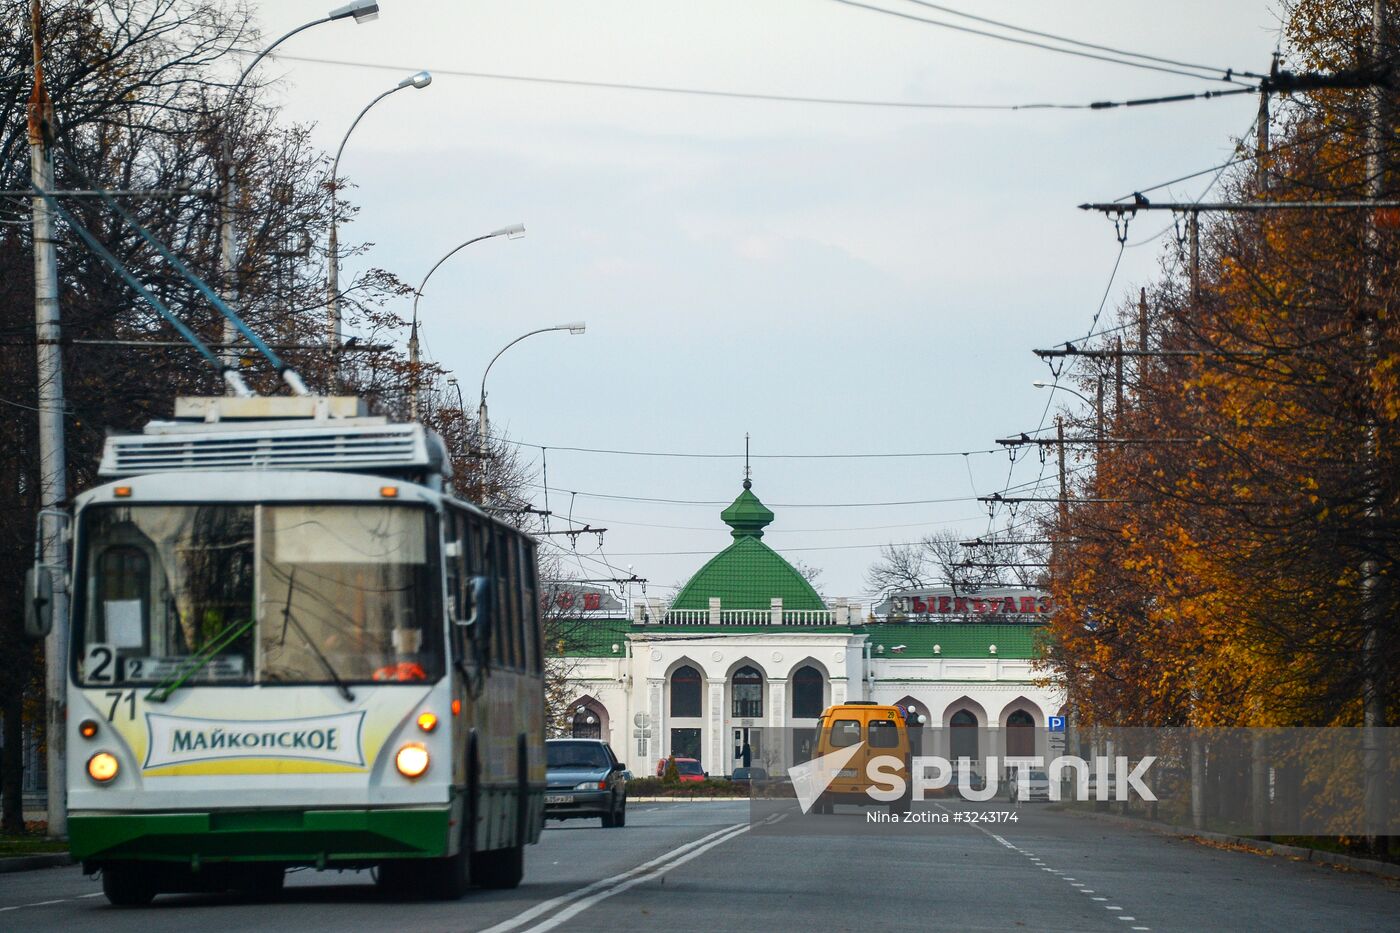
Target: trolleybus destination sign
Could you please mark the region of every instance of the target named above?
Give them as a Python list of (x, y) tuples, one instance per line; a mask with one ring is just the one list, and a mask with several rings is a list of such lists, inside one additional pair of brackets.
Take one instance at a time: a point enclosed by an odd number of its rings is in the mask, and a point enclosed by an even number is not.
[(147, 713), (149, 740), (145, 769), (213, 759), (254, 758), (290, 758), (364, 766), (361, 742), (361, 727), (365, 712), (357, 712), (306, 718), (252, 721), (191, 718)]

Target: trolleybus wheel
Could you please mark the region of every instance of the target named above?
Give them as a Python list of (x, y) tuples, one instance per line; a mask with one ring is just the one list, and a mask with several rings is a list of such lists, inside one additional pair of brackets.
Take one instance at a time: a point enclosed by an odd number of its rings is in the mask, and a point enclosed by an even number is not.
[(112, 905), (120, 907), (133, 907), (149, 905), (157, 892), (150, 870), (143, 872), (140, 865), (130, 865), (120, 864), (104, 866), (102, 873), (102, 881), (103, 893)]
[(512, 889), (518, 887), (523, 877), (523, 846), (514, 846), (506, 848), (473, 854), (471, 858), (471, 870), (472, 880), (483, 888), (492, 889)]
[(471, 883), (471, 838), (469, 830), (470, 820), (465, 818), (460, 822), (458, 831), (459, 845), (457, 854), (441, 858), (431, 860), (425, 872), (428, 889), (433, 897), (443, 900), (458, 900), (465, 894)]

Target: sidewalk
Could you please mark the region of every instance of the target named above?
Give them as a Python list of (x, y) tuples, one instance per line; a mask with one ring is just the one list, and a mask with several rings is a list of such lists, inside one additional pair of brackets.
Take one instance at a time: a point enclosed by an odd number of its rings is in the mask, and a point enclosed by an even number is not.
[(1400, 880), (1400, 864), (1329, 852), (1311, 848), (1271, 842), (1240, 836), (1203, 830), (1190, 830), (1164, 823), (1114, 814), (1063, 808), (1060, 812), (1111, 822), (1121, 826), (1134, 827), (1160, 834), (1239, 846), (1264, 854), (1284, 856), (1302, 861), (1327, 864)]

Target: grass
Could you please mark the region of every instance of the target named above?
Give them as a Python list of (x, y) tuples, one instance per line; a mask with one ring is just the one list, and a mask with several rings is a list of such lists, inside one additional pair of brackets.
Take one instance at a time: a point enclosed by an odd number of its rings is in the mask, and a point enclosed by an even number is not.
[(25, 832), (0, 834), (0, 858), (13, 857), (52, 853), (64, 853), (69, 851), (68, 842), (48, 839), (46, 835), (46, 823), (39, 821), (26, 822)]

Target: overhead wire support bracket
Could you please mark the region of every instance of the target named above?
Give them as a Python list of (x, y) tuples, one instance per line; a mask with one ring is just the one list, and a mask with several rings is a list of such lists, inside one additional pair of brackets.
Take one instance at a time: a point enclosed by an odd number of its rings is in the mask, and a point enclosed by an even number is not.
[(1144, 358), (1160, 358), (1206, 356), (1231, 357), (1264, 357), (1278, 354), (1272, 351), (1187, 350), (1088, 349), (1080, 349), (1069, 343), (1065, 347), (1057, 349), (1036, 349), (1032, 351), (1038, 358), (1047, 359), (1067, 357), (1082, 357), (1092, 359)]
[(969, 541), (960, 541), (958, 545), (965, 548), (980, 547), (1009, 546), (1048, 546), (1057, 542), (1049, 540), (1019, 539), (997, 540), (985, 540), (980, 538)]
[[(1057, 503), (1064, 501), (1059, 497), (1015, 497), (1005, 496), (995, 493), (989, 496), (978, 497), (977, 501), (990, 504)], [(1071, 501), (1078, 503), (1103, 504), (1145, 504), (1144, 500), (1113, 498), (1092, 498), (1074, 497)]]
[(1390, 208), (1400, 207), (1400, 200), (1287, 201), (1219, 202), (1151, 202), (1138, 194), (1133, 202), (1091, 202), (1078, 205), (1079, 210), (1099, 212), (1120, 217), (1124, 215), (1133, 216), (1139, 211), (1170, 211), (1180, 213), (1240, 212), (1255, 212), (1273, 210), (1336, 210)]
[(1014, 447), (1034, 445), (1042, 447), (1071, 446), (1178, 444), (1192, 444), (1209, 439), (1209, 435), (1198, 438), (1100, 438), (1096, 437), (1056, 438), (1033, 438), (1024, 435), (1020, 437), (996, 439), (996, 443), (1008, 447)]

